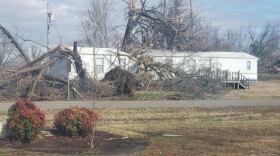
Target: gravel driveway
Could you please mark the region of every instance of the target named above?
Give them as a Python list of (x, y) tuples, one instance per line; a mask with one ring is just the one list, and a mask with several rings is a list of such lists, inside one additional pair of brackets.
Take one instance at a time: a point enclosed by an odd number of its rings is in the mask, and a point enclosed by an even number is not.
[[(197, 100), (175, 101), (97, 101), (95, 105), (95, 108), (151, 108), (162, 107), (160, 108), (169, 107), (223, 107), (233, 107), (254, 106), (264, 106), (268, 105), (271, 106), (279, 106), (280, 109), (280, 100), (270, 100), (272, 99), (266, 100), (246, 100), (240, 99), (228, 100), (222, 99), (224, 100)], [(38, 106), (44, 110), (50, 110), (67, 108), (68, 107), (77, 105), (85, 107), (92, 108), (92, 102), (88, 101), (82, 101), (84, 102), (78, 101), (54, 101), (52, 102), (35, 102)], [(14, 103), (12, 102), (3, 102), (1, 103), (0, 104), (0, 111), (7, 111), (9, 107)]]

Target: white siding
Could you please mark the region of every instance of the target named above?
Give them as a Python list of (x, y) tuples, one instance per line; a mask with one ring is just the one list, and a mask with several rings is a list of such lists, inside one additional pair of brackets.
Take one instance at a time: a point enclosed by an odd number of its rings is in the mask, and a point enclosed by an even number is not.
[[(94, 48), (96, 49), (86, 47), (88, 48), (78, 48), (78, 51), (80, 55), (83, 62), (84, 67), (85, 67), (88, 74), (93, 78), (96, 73), (96, 78), (99, 80), (103, 79), (106, 73), (112, 69), (118, 66), (119, 66), (119, 60), (117, 56), (117, 51), (116, 49), (104, 48)], [(121, 65), (124, 69), (129, 67), (128, 62), (129, 58), (125, 56), (121, 56), (120, 59)], [(72, 79), (76, 76), (74, 66), (72, 66), (72, 69), (70, 74)], [(94, 72), (95, 68), (94, 67), (94, 50), (95, 50), (96, 68), (96, 72)], [(127, 53), (122, 52), (118, 52), (122, 55), (127, 55)]]
[[(185, 55), (180, 56), (172, 54), (168, 56), (166, 54), (162, 56), (156, 55), (153, 56), (153, 57), (155, 61), (160, 61), (158, 62), (166, 63), (167, 58), (172, 58), (173, 61), (169, 61), (169, 62), (173, 62), (174, 67), (180, 67), (184, 68), (185, 71), (191, 71), (196, 70), (200, 68), (207, 67), (217, 68), (223, 70), (227, 70), (230, 72), (239, 72), (251, 80), (257, 80), (258, 78), (258, 71), (257, 73), (258, 68), (257, 63), (258, 59), (254, 57), (248, 57), (242, 58), (242, 56), (237, 58), (231, 57), (221, 57), (223, 56), (210, 57), (210, 55), (203, 55), (183, 56)], [(250, 61), (250, 71), (248, 68), (248, 61)]]
[[(224, 58), (220, 58), (216, 60), (220, 63), (219, 68), (223, 70), (229, 70), (231, 72), (239, 72), (245, 76), (246, 77), (252, 80), (257, 80), (258, 76), (257, 78), (258, 71), (257, 73), (258, 66), (257, 68), (257, 60), (255, 59), (238, 59)], [(247, 61), (250, 61), (251, 63), (251, 68), (249, 71), (247, 68)]]
[[(257, 80), (258, 76), (257, 69), (257, 64), (258, 58), (248, 54), (240, 52), (212, 52), (190, 53), (175, 53), (169, 52), (154, 51), (145, 54), (152, 57), (156, 61), (164, 63), (170, 62), (174, 67), (182, 68), (186, 71), (191, 71), (196, 70), (203, 67), (209, 67), (218, 68), (222, 70), (227, 70), (231, 72), (239, 72), (249, 79), (253, 80)], [(96, 73), (99, 80), (103, 78), (106, 73), (117, 66), (119, 66), (119, 61), (116, 56), (117, 52), (117, 49), (101, 48), (95, 48), (95, 52), (97, 61), (98, 71), (100, 71), (101, 65), (103, 62), (103, 72)], [(94, 63), (93, 48), (78, 48), (79, 53), (81, 56), (85, 67), (88, 73), (92, 76), (94, 76)], [(126, 56), (121, 56), (121, 65), (126, 68), (127, 68), (135, 63)], [(72, 78), (76, 75), (74, 69), (72, 69), (70, 78)], [(248, 61), (252, 62), (251, 63), (251, 70), (248, 69)], [(127, 55), (127, 53), (118, 52), (123, 55)]]

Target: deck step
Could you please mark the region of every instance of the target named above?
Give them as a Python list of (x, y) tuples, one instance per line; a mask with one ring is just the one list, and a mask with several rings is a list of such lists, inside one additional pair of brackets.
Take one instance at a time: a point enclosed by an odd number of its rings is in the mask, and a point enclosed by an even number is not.
[(246, 89), (247, 88), (244, 84), (240, 83), (239, 84), (239, 89)]

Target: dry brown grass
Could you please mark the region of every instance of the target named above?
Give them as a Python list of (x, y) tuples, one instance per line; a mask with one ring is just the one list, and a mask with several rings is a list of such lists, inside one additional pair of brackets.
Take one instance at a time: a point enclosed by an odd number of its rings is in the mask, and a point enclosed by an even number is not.
[(237, 98), (235, 97), (242, 98), (280, 98), (280, 80), (272, 80), (270, 81), (258, 81), (256, 85), (251, 87), (250, 89), (243, 90), (239, 90), (229, 91), (226, 96), (228, 98), (232, 98), (230, 97)]
[[(247, 107), (225, 108), (156, 108), (134, 109), (101, 109), (97, 110), (100, 117), (98, 125), (98, 130), (109, 132), (131, 138), (144, 138), (149, 140), (149, 145), (143, 149), (132, 153), (123, 153), (120, 155), (145, 155), (143, 156), (162, 155), (166, 156), (175, 155), (216, 155), (220, 156), (225, 155), (233, 155), (237, 156), (250, 155), (272, 155), (280, 155), (280, 110), (279, 106), (268, 106), (264, 107)], [(48, 126), (52, 126), (53, 114), (57, 111), (51, 111), (47, 113)], [(181, 135), (177, 137), (165, 137), (164, 134), (170, 134)], [(9, 155), (9, 151), (4, 151), (0, 149), (0, 155)], [(35, 155), (27, 151), (25, 155)], [(43, 152), (41, 155), (47, 154)]]
[[(278, 148), (280, 144), (280, 129), (275, 127), (280, 127), (280, 108), (276, 107), (258, 107), (236, 108), (205, 109), (199, 108), (182, 108), (172, 109), (168, 108), (138, 109), (106, 109), (98, 110), (101, 120), (98, 126), (98, 130), (100, 130), (128, 137), (137, 138), (148, 138), (151, 144), (143, 150), (132, 154), (137, 155), (167, 155), (223, 155), (227, 152), (227, 155), (276, 155), (280, 154), (280, 149)], [(179, 137), (164, 137), (163, 134), (168, 134), (183, 135)]]

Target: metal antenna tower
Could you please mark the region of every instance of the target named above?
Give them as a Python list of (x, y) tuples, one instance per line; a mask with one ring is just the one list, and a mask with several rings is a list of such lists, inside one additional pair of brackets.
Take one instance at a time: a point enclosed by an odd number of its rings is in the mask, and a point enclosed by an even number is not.
[(51, 22), (52, 14), (50, 10), (49, 0), (47, 0), (47, 51), (51, 50), (50, 49), (50, 32)]

